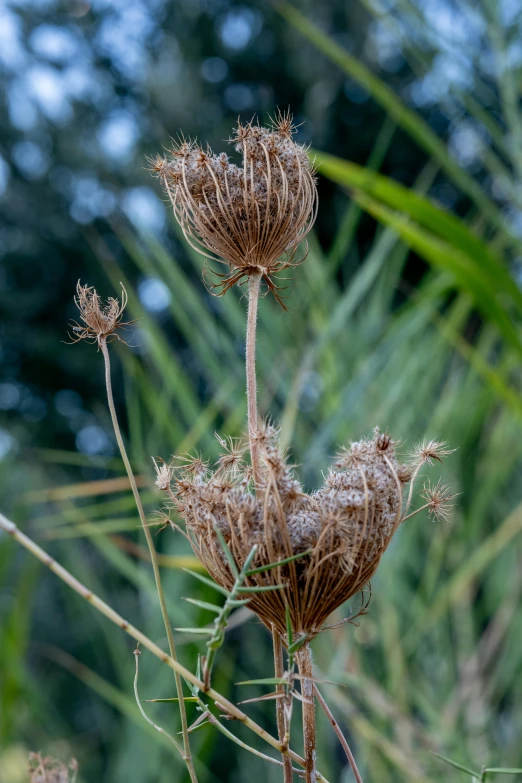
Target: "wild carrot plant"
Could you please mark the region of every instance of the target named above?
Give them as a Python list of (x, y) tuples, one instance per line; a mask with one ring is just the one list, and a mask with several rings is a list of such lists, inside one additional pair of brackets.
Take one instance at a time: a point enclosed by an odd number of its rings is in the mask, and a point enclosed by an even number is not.
[[(248, 285), (245, 364), (247, 415), (245, 438), (218, 437), (222, 450), (217, 463), (211, 466), (201, 455), (156, 464), (157, 485), (165, 494), (171, 526), (184, 534), (212, 579), (194, 573), (224, 596), (221, 606), (189, 600), (216, 613), (212, 628), (185, 629), (208, 636), (204, 653), (189, 669), (179, 662), (161, 580), (157, 555), (119, 425), (113, 397), (109, 345), (115, 338), (124, 341), (126, 292), (104, 303), (93, 288), (78, 284), (76, 299), (81, 321), (72, 325), (72, 342), (92, 341), (103, 354), (109, 412), (150, 553), (157, 593), (169, 646), (169, 655), (92, 593), (1, 515), (0, 525), (103, 614), (169, 666), (174, 672), (182, 736), (181, 743), (148, 718), (138, 693), (140, 646), (136, 647), (135, 695), (143, 717), (174, 744), (185, 762), (192, 782), (199, 780), (190, 747), (190, 731), (207, 722), (245, 749), (281, 767), (284, 783), (291, 783), (295, 771), (309, 783), (325, 780), (317, 768), (322, 754), (316, 737), (316, 702), (322, 708), (337, 734), (357, 781), (362, 779), (351, 750), (321, 692), (314, 674), (311, 647), (314, 638), (336, 625), (326, 625), (332, 612), (366, 587), (401, 524), (423, 509), (438, 519), (447, 519), (454, 498), (444, 484), (426, 484), (420, 493), (424, 503), (411, 511), (416, 481), (423, 466), (439, 462), (451, 452), (443, 442), (425, 441), (401, 459), (398, 441), (378, 429), (341, 449), (326, 472), (323, 485), (312, 492), (306, 491), (280, 442), (277, 425), (259, 416), (257, 401), (256, 355), (256, 325), (260, 294), (266, 290), (284, 307), (281, 291), (282, 272), (295, 269), (306, 255), (306, 236), (314, 222), (318, 204), (314, 169), (305, 148), (295, 142), (291, 116), (279, 113), (270, 127), (239, 123), (230, 142), (243, 159), (240, 166), (187, 139), (175, 144), (167, 157), (153, 158), (150, 169), (160, 179), (187, 240), (211, 261), (225, 265), (226, 273), (207, 270), (204, 278), (217, 294), (225, 294), (233, 285)], [(261, 698), (275, 701), (278, 740), (212, 687), (212, 672), (232, 611), (247, 604), (272, 634), (275, 671), (260, 682), (273, 684), (277, 690)], [(214, 702), (225, 717), (237, 719), (282, 754), (281, 762), (245, 744), (217, 718), (209, 702)], [(291, 749), (291, 716), (296, 699), (302, 711), (304, 759)], [(198, 719), (188, 726), (185, 700), (196, 703)], [(360, 614), (367, 612), (368, 602), (362, 601)]]

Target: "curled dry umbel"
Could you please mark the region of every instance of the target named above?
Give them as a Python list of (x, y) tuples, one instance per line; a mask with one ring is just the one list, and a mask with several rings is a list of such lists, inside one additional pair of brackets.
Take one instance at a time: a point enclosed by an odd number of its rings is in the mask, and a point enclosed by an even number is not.
[(220, 276), (222, 291), (252, 274), (261, 274), (269, 289), (277, 296), (277, 281), (273, 275), (299, 262), (298, 247), (314, 223), (317, 207), (317, 195), (313, 168), (305, 148), (292, 139), (294, 129), (290, 115), (279, 113), (269, 129), (252, 122), (238, 125), (230, 141), (242, 158), (242, 166), (231, 162), (225, 153), (215, 155), (210, 148), (204, 149), (195, 142), (183, 139), (171, 147), (167, 158), (159, 156), (150, 160), (152, 172), (159, 177), (172, 204), (174, 212), (188, 242), (206, 257), (229, 265), (229, 274)]
[[(266, 424), (257, 434), (262, 465), (258, 486), (253, 485), (250, 465), (243, 463), (243, 450), (240, 444), (230, 441), (213, 471), (199, 459), (191, 460), (172, 472), (170, 490), (176, 509), (183, 519), (195, 552), (217, 582), (229, 590), (235, 582), (217, 532), (223, 536), (240, 568), (253, 546), (257, 546), (256, 559), (252, 565), (258, 568), (302, 553), (302, 558), (252, 576), (247, 583), (251, 586), (286, 585), (283, 589), (254, 594), (249, 605), (270, 629), (273, 625), (284, 638), (286, 630), (286, 615), (288, 606), (294, 631), (313, 639), (331, 612), (364, 587), (373, 575), (398, 526), (408, 513), (411, 497), (403, 498), (404, 488), (415, 477), (422, 463), (440, 459), (447, 451), (444, 444), (431, 442), (418, 449), (412, 459), (401, 465), (396, 454), (396, 443), (376, 428), (371, 438), (360, 440), (340, 452), (322, 487), (313, 493), (306, 493), (278, 446), (277, 430)], [(441, 507), (440, 487), (432, 504), (428, 490), (426, 507), (442, 518), (452, 497), (447, 496)]]

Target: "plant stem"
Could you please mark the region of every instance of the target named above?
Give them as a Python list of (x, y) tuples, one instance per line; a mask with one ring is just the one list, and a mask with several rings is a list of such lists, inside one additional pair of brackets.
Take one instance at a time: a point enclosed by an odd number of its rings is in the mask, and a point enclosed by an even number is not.
[[(17, 528), (15, 524), (0, 513), (0, 528), (7, 532), (10, 536), (40, 561), (73, 590), (104, 616), (151, 652), (156, 657), (189, 683), (203, 691), (205, 687), (203, 681), (197, 677), (177, 660), (170, 656), (138, 629), (126, 620), (101, 599), (86, 587), (67, 570), (45, 552), (39, 545)], [(251, 719), (234, 704), (211, 687), (205, 692), (214, 702), (218, 702), (220, 707), (273, 747), (280, 753), (285, 753), (298, 764), (304, 767), (305, 763), (303, 758), (290, 749), (285, 750), (281, 743)], [(318, 774), (318, 781), (329, 783), (323, 776)]]
[[(281, 639), (273, 625), (272, 631), (275, 677), (282, 678), (284, 674), (283, 649)], [(288, 736), (287, 723), (285, 713), (285, 705), (283, 699), (280, 698), (276, 700), (276, 710), (278, 734), (280, 742), (285, 746), (288, 746)], [(288, 756), (283, 755), (284, 783), (293, 783), (292, 763)], [(276, 685), (276, 692), (284, 692), (284, 685)]]
[(329, 720), (344, 750), (357, 783), (363, 783), (362, 778), (357, 767), (354, 757), (348, 743), (341, 730), (339, 725), (330, 710), (326, 702), (320, 693), (315, 683), (314, 684), (314, 691), (319, 703)]
[(256, 364), (256, 337), (257, 315), (261, 278), (261, 273), (249, 275), (248, 288), (248, 308), (246, 338), (246, 378), (247, 396), (248, 430), (254, 483), (257, 488), (259, 481), (259, 453), (256, 438), (258, 426), (257, 395)]
[(307, 642), (296, 655), (300, 675), (303, 678), (301, 682), (301, 689), (303, 700), (302, 708), (303, 718), (303, 740), (304, 740), (306, 783), (316, 783), (318, 779), (316, 765), (316, 726), (313, 679), (309, 679), (313, 674), (310, 646)]
[[(117, 442), (126, 470), (150, 554), (161, 612), (166, 632), (171, 657), (177, 661), (176, 649), (161, 582), (158, 559), (151, 532), (148, 526), (140, 496), (132, 469), (122, 437), (115, 408), (112, 390), (110, 357), (105, 337), (101, 337), (99, 342), (105, 365), (105, 375), (108, 403), (113, 426)], [(198, 783), (191, 754), (185, 705), (183, 698), (183, 689), (180, 674), (175, 670), (174, 674), (182, 728), (183, 744), (183, 755), (192, 783)]]
[(155, 729), (169, 740), (176, 748), (182, 757), (184, 757), (184, 751), (177, 741), (160, 726), (155, 723), (148, 717), (143, 708), (141, 702), (138, 691), (139, 665), (139, 656), (141, 653), (139, 649), (139, 642), (138, 645), (134, 651), (135, 661), (135, 665), (134, 692), (137, 705), (143, 718)]

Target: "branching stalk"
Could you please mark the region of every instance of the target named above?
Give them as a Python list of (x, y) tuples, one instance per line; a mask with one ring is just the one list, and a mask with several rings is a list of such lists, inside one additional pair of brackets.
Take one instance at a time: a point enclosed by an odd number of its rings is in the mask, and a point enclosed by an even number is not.
[(314, 685), (314, 691), (319, 703), (329, 720), (342, 746), (354, 775), (355, 779), (358, 783), (363, 783), (362, 778), (356, 764), (355, 759), (347, 741), (343, 734), (339, 725), (330, 710), (326, 702), (320, 693), (315, 682)]
[[(150, 554), (161, 612), (167, 636), (170, 654), (173, 659), (177, 660), (176, 649), (161, 581), (158, 559), (151, 532), (148, 526), (140, 496), (132, 469), (122, 437), (115, 408), (112, 389), (110, 357), (105, 336), (101, 336), (99, 342), (105, 365), (105, 375), (108, 403), (113, 426), (118, 445), (126, 470)], [(179, 704), (183, 741), (183, 757), (186, 763), (192, 783), (197, 783), (197, 778), (191, 754), (182, 684), (179, 672), (175, 671), (174, 675)]]
[(313, 673), (310, 646), (307, 641), (296, 655), (300, 675), (303, 679), (301, 684), (302, 694), (303, 734), (305, 757), (305, 777), (306, 783), (317, 783), (318, 778), (316, 766), (316, 722), (314, 696), (314, 684), (312, 679)]
[(257, 316), (261, 277), (261, 273), (249, 275), (248, 288), (248, 307), (246, 341), (246, 379), (247, 395), (248, 429), (254, 484), (257, 488), (259, 481), (259, 451), (256, 439), (258, 424), (256, 368), (256, 338)]
[[(0, 527), (48, 568), (73, 590), (114, 624), (125, 632), (185, 680), (200, 690), (204, 690), (204, 682), (171, 656), (170, 656), (138, 629), (127, 621), (106, 603), (85, 586), (66, 569), (50, 556), (35, 542), (20, 530), (15, 524), (0, 513)], [(305, 767), (305, 760), (291, 749), (285, 750), (281, 743), (249, 717), (233, 703), (212, 688), (206, 691), (209, 698), (220, 705), (227, 713), (281, 753), (285, 753), (300, 766)], [(317, 773), (317, 780), (323, 783), (328, 783), (325, 777)]]

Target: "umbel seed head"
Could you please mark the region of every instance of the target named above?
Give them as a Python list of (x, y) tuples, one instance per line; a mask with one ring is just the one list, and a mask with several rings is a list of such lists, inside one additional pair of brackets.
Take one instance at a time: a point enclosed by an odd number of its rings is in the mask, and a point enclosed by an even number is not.
[(73, 333), (71, 337), (73, 343), (82, 340), (86, 340), (99, 343), (103, 340), (116, 339), (123, 340), (117, 331), (130, 325), (134, 322), (132, 321), (123, 322), (122, 318), (127, 302), (127, 294), (125, 288), (121, 285), (122, 290), (121, 303), (116, 297), (110, 297), (104, 302), (98, 294), (95, 288), (91, 286), (83, 285), (78, 281), (76, 290), (75, 303), (77, 305), (82, 323), (73, 322), (71, 328)]
[[(371, 438), (359, 440), (341, 452), (320, 489), (312, 493), (305, 492), (279, 448), (277, 430), (268, 424), (255, 433), (261, 457), (260, 481), (253, 487), (250, 465), (242, 463), (240, 449), (234, 449), (238, 457), (230, 468), (221, 457), (213, 473), (207, 466), (201, 471), (199, 460), (175, 470), (170, 495), (175, 497), (175, 507), (184, 520), (194, 551), (216, 581), (230, 590), (235, 579), (220, 541), (223, 537), (240, 569), (255, 545), (257, 553), (251, 565), (257, 569), (302, 554), (299, 558), (273, 569), (261, 570), (249, 579), (248, 586), (261, 587), (281, 585), (285, 588), (253, 594), (249, 605), (270, 629), (273, 625), (284, 639), (288, 607), (293, 630), (311, 639), (319, 632), (330, 613), (365, 586), (376, 570), (399, 525), (408, 515), (411, 489), (407, 504), (403, 504), (403, 492), (422, 464), (431, 461), (420, 453), (413, 470), (400, 464), (396, 454), (396, 442), (376, 429)], [(424, 497), (437, 508), (437, 517), (445, 518), (452, 497), (439, 484), (432, 490), (425, 489)], [(429, 459), (439, 458), (445, 450), (445, 444), (435, 444)]]
[(231, 163), (225, 153), (215, 155), (209, 147), (205, 150), (193, 141), (184, 139), (172, 147), (168, 158), (158, 156), (150, 161), (152, 173), (159, 177), (172, 204), (175, 216), (191, 246), (209, 258), (229, 265), (229, 274), (223, 276), (218, 286), (223, 293), (234, 284), (253, 274), (261, 274), (268, 287), (278, 297), (273, 275), (299, 262), (298, 249), (314, 223), (317, 207), (317, 194), (313, 167), (304, 148), (291, 139), (294, 129), (291, 115), (279, 113), (269, 129), (254, 123), (238, 124), (230, 141), (242, 157), (242, 166)]

